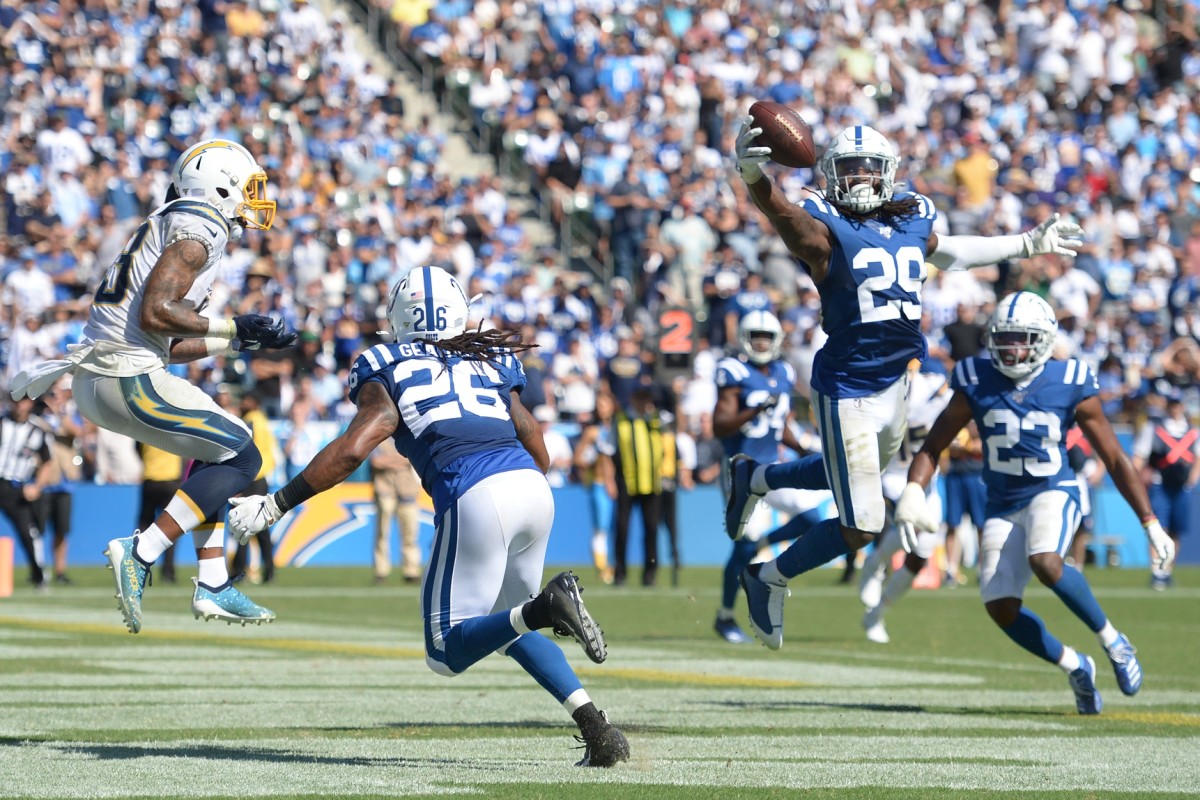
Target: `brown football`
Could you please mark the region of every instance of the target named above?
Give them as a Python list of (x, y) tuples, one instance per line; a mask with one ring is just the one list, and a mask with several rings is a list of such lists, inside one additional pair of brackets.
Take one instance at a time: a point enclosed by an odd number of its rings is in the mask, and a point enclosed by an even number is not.
[(810, 128), (794, 110), (780, 103), (771, 101), (758, 101), (751, 106), (749, 113), (754, 120), (754, 125), (763, 131), (756, 141), (772, 149), (771, 160), (781, 165), (794, 168), (811, 167), (816, 164), (816, 150)]

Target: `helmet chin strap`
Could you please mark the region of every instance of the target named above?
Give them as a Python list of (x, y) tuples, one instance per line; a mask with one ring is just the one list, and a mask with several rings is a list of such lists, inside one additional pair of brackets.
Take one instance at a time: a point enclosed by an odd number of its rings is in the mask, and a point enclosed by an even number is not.
[(237, 222), (231, 221), (230, 226), (229, 241), (239, 241), (242, 237), (244, 230), (243, 226)]

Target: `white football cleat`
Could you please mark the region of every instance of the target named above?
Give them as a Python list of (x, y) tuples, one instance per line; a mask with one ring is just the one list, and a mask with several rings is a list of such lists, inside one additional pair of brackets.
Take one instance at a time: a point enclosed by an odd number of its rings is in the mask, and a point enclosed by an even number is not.
[(866, 636), (869, 641), (881, 644), (889, 644), (890, 638), (885, 627), (881, 616), (877, 612), (880, 607), (876, 606), (864, 614), (862, 623)]

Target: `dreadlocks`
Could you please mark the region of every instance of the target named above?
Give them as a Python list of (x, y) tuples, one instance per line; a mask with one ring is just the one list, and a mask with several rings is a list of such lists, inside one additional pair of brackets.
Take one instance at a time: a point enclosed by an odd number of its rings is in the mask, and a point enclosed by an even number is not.
[(473, 331), (466, 331), (450, 339), (427, 342), (426, 345), (435, 347), (437, 356), (444, 365), (449, 355), (456, 355), (471, 359), (483, 361), (495, 367), (499, 365), (499, 356), (527, 351), (539, 345), (521, 341), (518, 332), (493, 329), (485, 331), (478, 329)]

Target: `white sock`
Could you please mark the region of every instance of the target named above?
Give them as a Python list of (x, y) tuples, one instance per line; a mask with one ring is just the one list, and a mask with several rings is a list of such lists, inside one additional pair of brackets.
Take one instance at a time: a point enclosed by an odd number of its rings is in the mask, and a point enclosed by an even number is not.
[(758, 465), (753, 472), (750, 481), (750, 488), (752, 493), (759, 494), (766, 494), (770, 489), (766, 482), (765, 474), (767, 465)]
[(1069, 674), (1083, 665), (1078, 654), (1073, 648), (1064, 645), (1063, 649), (1063, 653), (1058, 662), (1058, 666), (1065, 672)]
[(1111, 623), (1107, 619), (1104, 627), (1097, 632), (1097, 636), (1102, 646), (1106, 649), (1110, 648), (1119, 638), (1119, 633)]
[(532, 631), (526, 624), (523, 617), (523, 609), (524, 605), (520, 605), (510, 610), (510, 623), (519, 636), (525, 634)]
[(886, 582), (881, 596), (880, 607), (887, 607), (892, 605), (896, 602), (911, 588), (915, 575), (905, 563), (895, 571)]
[(198, 559), (198, 581), (207, 587), (216, 589), (229, 581), (227, 562), (223, 554), (214, 558)]
[(570, 714), (591, 702), (590, 698), (585, 690), (581, 688), (571, 693), (562, 703), (565, 710)]
[(763, 564), (758, 575), (759, 579), (765, 582), (780, 585), (785, 585), (789, 580), (781, 574), (776, 565), (776, 561), (772, 560)]
[(136, 537), (135, 554), (143, 561), (149, 564), (153, 563), (173, 544), (157, 525), (152, 524), (147, 530), (143, 531)]

